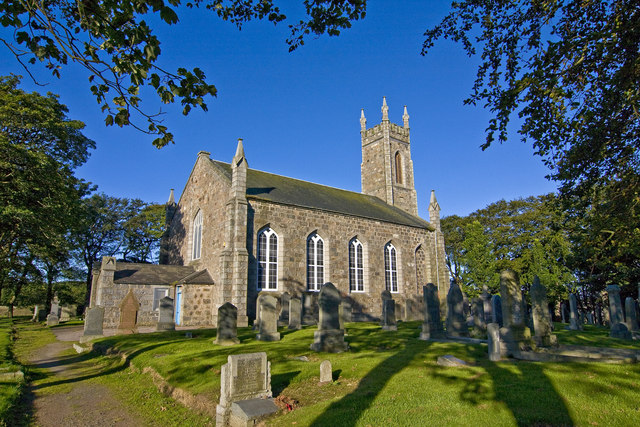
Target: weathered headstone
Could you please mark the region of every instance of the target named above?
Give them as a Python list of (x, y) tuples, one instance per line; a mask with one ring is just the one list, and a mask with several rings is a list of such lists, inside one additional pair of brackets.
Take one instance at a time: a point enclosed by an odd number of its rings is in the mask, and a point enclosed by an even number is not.
[(339, 306), (342, 300), (339, 292), (332, 283), (328, 282), (321, 287), (318, 299), (319, 309), (319, 315), (318, 330), (314, 332), (314, 342), (310, 345), (311, 350), (336, 353), (344, 351), (348, 349), (348, 345), (344, 340), (344, 330), (340, 329)]
[(403, 320), (406, 321), (412, 321), (420, 319), (420, 313), (419, 306), (416, 301), (410, 298), (406, 298), (404, 307)]
[(432, 282), (423, 287), (424, 313), (424, 319), (420, 336), (421, 340), (437, 339), (444, 338), (445, 335), (440, 314), (440, 306), (437, 287)]
[(491, 323), (498, 323), (502, 328), (503, 324), (502, 307), (501, 297), (498, 295), (493, 295), (491, 299), (492, 310), (491, 311), (492, 316)]
[(547, 346), (557, 345), (557, 337), (552, 334), (552, 322), (549, 314), (546, 288), (540, 282), (538, 276), (535, 276), (532, 284), (530, 288), (530, 295), (532, 303), (532, 315), (535, 334), (534, 339), (538, 346), (549, 347)]
[(50, 312), (47, 317), (47, 326), (54, 326), (59, 324), (59, 318), (60, 312), (58, 299), (57, 295), (55, 295), (53, 300), (51, 303), (51, 308)]
[(504, 343), (507, 351), (507, 355), (513, 355), (524, 349), (529, 348), (531, 337), (530, 330), (526, 325), (523, 310), (521, 287), (519, 281), (517, 273), (513, 270), (507, 269), (500, 274), (500, 292), (502, 299), (502, 306), (504, 327), (500, 330), (501, 334), (501, 339)]
[(382, 305), (382, 314), (380, 323), (383, 330), (396, 331), (397, 327), (395, 311), (395, 301), (393, 300), (389, 291), (386, 290), (381, 293)]
[(101, 306), (95, 306), (87, 309), (86, 311), (84, 325), (84, 330), (83, 334), (84, 340), (88, 340), (94, 337), (98, 337), (103, 335), (103, 327), (104, 313), (105, 309)]
[(594, 324), (594, 320), (593, 313), (590, 312), (586, 314), (587, 318), (587, 322), (589, 325), (593, 325)]
[(254, 321), (253, 328), (253, 330), (257, 331), (259, 330), (260, 320), (260, 309), (261, 299), (266, 296), (270, 294), (264, 291), (259, 293), (256, 299), (256, 309), (255, 313), (256, 317)]
[(577, 300), (575, 294), (571, 293), (573, 294), (569, 294), (570, 316), (570, 323), (569, 330), (581, 330), (582, 326), (579, 321), (578, 315)]
[(609, 301), (610, 334), (611, 337), (625, 339), (631, 339), (632, 337), (631, 333), (624, 322), (622, 307), (620, 296), (620, 288), (616, 285), (609, 285), (606, 289), (608, 293)]
[(563, 323), (567, 323), (566, 320), (567, 320), (566, 311), (566, 304), (565, 302), (561, 302), (560, 304), (561, 322)]
[(303, 293), (303, 310), (302, 323), (305, 325), (313, 325), (318, 323), (319, 317), (319, 312), (318, 303), (319, 293), (314, 291), (315, 292), (307, 292)]
[(291, 297), (289, 301), (289, 321), (288, 328), (290, 329), (297, 330), (301, 328), (302, 304), (300, 298), (296, 297)]
[(628, 329), (633, 332), (638, 331), (638, 325), (636, 313), (636, 305), (634, 299), (628, 296), (625, 300), (625, 304), (626, 320), (625, 322)]
[(483, 306), (483, 302), (481, 298), (473, 298), (471, 304), (472, 313), (473, 319), (473, 335), (477, 337), (485, 336), (486, 331), (486, 326)]
[(466, 294), (467, 293), (462, 292), (463, 302), (463, 309), (465, 321), (467, 325), (472, 325), (472, 321), (471, 316), (472, 316), (471, 311), (470, 302)]
[(137, 333), (137, 315), (140, 305), (133, 292), (130, 288), (127, 294), (120, 304), (120, 320), (118, 326), (118, 332), (123, 334)]
[(260, 300), (260, 305), (259, 309), (260, 317), (259, 330), (256, 339), (263, 341), (280, 341), (280, 334), (277, 330), (277, 321), (278, 317), (277, 300), (273, 295), (264, 295)]
[(288, 325), (289, 319), (289, 307), (290, 295), (285, 291), (280, 297), (280, 304), (281, 308), (278, 323), (279, 326), (283, 326)]
[(222, 346), (238, 344), (240, 342), (237, 336), (237, 323), (238, 311), (236, 307), (229, 302), (227, 302), (218, 308), (217, 325), (217, 333), (215, 343)]
[(448, 305), (446, 332), (447, 336), (456, 337), (464, 337), (468, 336), (468, 331), (464, 308), (464, 301), (463, 294), (459, 286), (456, 282), (452, 281), (447, 296), (447, 307)]
[(67, 305), (65, 306), (61, 306), (60, 309), (60, 321), (63, 322), (70, 321), (71, 317), (75, 316), (76, 310), (76, 306), (74, 305)]
[(483, 291), (480, 296), (483, 305), (484, 317), (485, 324), (489, 324), (492, 320), (491, 299), (491, 294), (490, 294), (486, 285), (483, 286)]
[(326, 383), (332, 382), (333, 381), (332, 374), (333, 376), (331, 363), (329, 360), (325, 360), (321, 362), (320, 367), (320, 381), (319, 381), (321, 384)]
[(502, 357), (501, 355), (500, 334), (500, 326), (496, 323), (491, 323), (487, 325), (488, 345), (488, 352), (490, 361), (500, 361)]
[(166, 295), (160, 300), (158, 308), (158, 322), (156, 328), (157, 331), (170, 331), (175, 330), (174, 313), (174, 300)]
[(229, 355), (228, 362), (221, 367), (221, 390), (220, 401), (216, 409), (216, 425), (220, 426), (237, 425), (255, 425), (263, 418), (279, 410), (272, 399), (270, 365), (265, 352), (257, 353)]

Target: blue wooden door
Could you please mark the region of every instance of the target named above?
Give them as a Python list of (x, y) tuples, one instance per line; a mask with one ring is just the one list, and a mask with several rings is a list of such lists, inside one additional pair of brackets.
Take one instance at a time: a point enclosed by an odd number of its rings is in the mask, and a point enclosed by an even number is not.
[(182, 289), (181, 285), (176, 287), (175, 309), (175, 321), (176, 325), (180, 325), (181, 323), (181, 305), (182, 293)]

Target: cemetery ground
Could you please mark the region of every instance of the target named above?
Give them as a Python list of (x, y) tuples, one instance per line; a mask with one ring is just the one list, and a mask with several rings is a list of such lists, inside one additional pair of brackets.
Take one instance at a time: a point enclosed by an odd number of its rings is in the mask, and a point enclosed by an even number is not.
[[(316, 353), (309, 350), (315, 326), (293, 332), (281, 327), (282, 340), (275, 342), (255, 341), (255, 332), (248, 328), (238, 328), (241, 344), (223, 347), (213, 344), (215, 329), (194, 330), (190, 339), (181, 331), (107, 337), (96, 341), (96, 351), (77, 355), (67, 343), (57, 359), (68, 369), (54, 373), (44, 365), (24, 368), (31, 386), (22, 407), (14, 408), (14, 414), (27, 425), (34, 419), (33, 398), (65, 396), (69, 399), (85, 399), (94, 403), (111, 398), (117, 420), (132, 420), (141, 425), (213, 425), (215, 408), (220, 394), (220, 369), (229, 355), (265, 351), (271, 364), (272, 389), (277, 400), (292, 407), (267, 420), (268, 425), (327, 426), (438, 425), (578, 425), (625, 426), (640, 425), (640, 364), (574, 363), (537, 363), (509, 360), (494, 362), (488, 361), (486, 345), (419, 341), (420, 322), (400, 322), (397, 331), (382, 331), (376, 323), (346, 323), (350, 351), (338, 354)], [(14, 358), (25, 364), (44, 349), (57, 343), (51, 329), (24, 320), (16, 322), (17, 338), (13, 345)], [(603, 346), (640, 350), (640, 343), (608, 338), (608, 329), (586, 325), (584, 331), (567, 331), (562, 324), (555, 324), (560, 344)], [(456, 368), (437, 366), (436, 358), (447, 353), (475, 364), (469, 367)], [(331, 360), (334, 382), (318, 385), (320, 362)], [(168, 389), (178, 388), (190, 409), (159, 392), (153, 381)], [(208, 414), (201, 409), (208, 401), (211, 407)], [(7, 405), (3, 382), (2, 405)], [(101, 355), (114, 350), (118, 355)], [(74, 326), (61, 325), (59, 331)]]

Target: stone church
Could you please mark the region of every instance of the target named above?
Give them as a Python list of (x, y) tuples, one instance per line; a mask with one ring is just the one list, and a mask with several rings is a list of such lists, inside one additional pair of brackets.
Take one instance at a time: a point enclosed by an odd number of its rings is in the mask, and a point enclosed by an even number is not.
[(218, 307), (229, 301), (238, 308), (238, 326), (246, 326), (255, 316), (256, 300), (260, 291), (279, 296), (285, 293), (302, 297), (305, 312), (312, 313), (316, 307), (316, 298), (322, 284), (331, 281), (351, 305), (354, 320), (374, 320), (381, 315), (381, 292), (388, 290), (399, 306), (403, 317), (410, 318), (409, 310), (421, 302), (423, 285), (430, 282), (436, 284), (443, 302), (449, 282), (439, 217), (440, 208), (432, 190), (429, 205), (429, 222), (419, 217), (410, 140), (409, 117), (405, 106), (402, 126), (390, 123), (387, 102), (383, 99), (381, 123), (369, 129), (363, 110), (360, 117), (362, 153), (361, 174), (362, 193), (356, 193), (251, 169), (240, 139), (231, 164), (211, 159), (209, 152), (200, 152), (179, 200), (175, 203), (172, 191), (167, 207), (168, 232), (163, 242), (158, 266), (118, 263), (105, 267), (105, 262), (94, 271), (95, 288), (92, 293), (92, 305), (112, 306), (113, 318), (116, 314), (114, 297), (122, 298), (130, 289), (140, 302), (139, 319), (152, 319), (157, 308), (157, 299), (168, 295), (175, 299), (176, 323), (184, 326), (215, 325)]

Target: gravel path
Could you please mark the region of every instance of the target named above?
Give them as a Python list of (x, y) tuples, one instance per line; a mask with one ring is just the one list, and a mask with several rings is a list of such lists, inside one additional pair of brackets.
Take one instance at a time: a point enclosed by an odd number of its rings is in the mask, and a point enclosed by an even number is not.
[[(99, 373), (100, 368), (89, 363), (77, 361), (75, 356), (61, 355), (65, 350), (69, 349), (74, 341), (78, 341), (82, 333), (82, 326), (77, 327), (57, 328), (52, 329), (58, 340), (39, 349), (31, 358), (30, 363), (37, 367), (45, 368), (54, 374), (54, 378), (47, 382), (32, 389), (34, 410), (37, 426), (47, 427), (104, 426), (137, 426), (144, 425), (143, 421), (131, 414), (112, 394), (108, 387), (97, 384), (90, 383), (87, 378)], [(52, 383), (68, 383), (72, 387), (69, 392), (52, 394), (47, 391), (47, 384)]]

